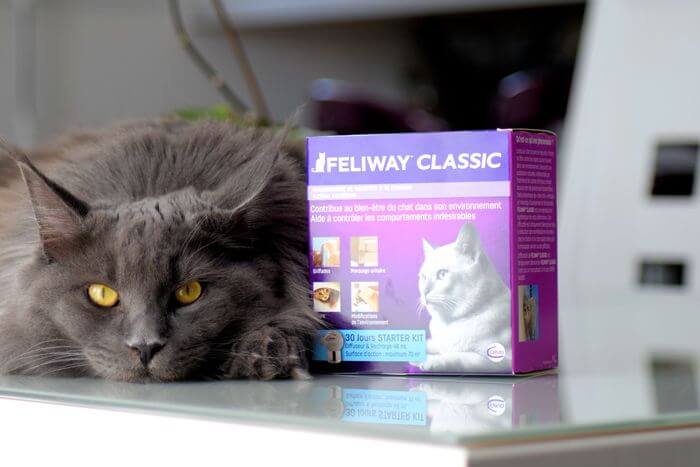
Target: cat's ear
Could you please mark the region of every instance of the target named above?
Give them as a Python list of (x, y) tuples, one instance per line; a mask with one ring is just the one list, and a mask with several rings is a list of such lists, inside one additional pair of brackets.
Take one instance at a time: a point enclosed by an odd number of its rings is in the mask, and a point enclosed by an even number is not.
[(284, 153), (284, 144), (287, 139), (292, 123), (291, 119), (282, 129), (267, 137), (262, 137), (252, 146), (246, 149), (253, 155), (247, 163), (240, 168), (240, 176), (233, 180), (226, 181), (214, 190), (202, 193), (202, 199), (217, 208), (219, 212), (227, 216), (232, 216), (244, 209), (259, 196), (265, 190), (272, 180), (279, 160)]
[(82, 232), (83, 221), (89, 212), (89, 206), (66, 189), (47, 177), (33, 165), (27, 157), (23, 155), (16, 159), (27, 187), (38, 227), (40, 238), (45, 256), (49, 259), (55, 259), (65, 249), (77, 241)]
[(479, 250), (479, 235), (474, 224), (470, 222), (466, 222), (461, 228), (456, 241), (455, 244), (460, 253), (469, 257), (474, 258)]
[(430, 256), (434, 250), (434, 249), (427, 240), (423, 239), (422, 240), (422, 241), (424, 256), (426, 258)]

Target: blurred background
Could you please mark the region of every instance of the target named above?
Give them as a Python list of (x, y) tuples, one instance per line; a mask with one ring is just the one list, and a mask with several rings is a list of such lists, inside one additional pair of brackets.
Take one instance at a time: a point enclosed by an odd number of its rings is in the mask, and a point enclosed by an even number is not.
[[(226, 0), (221, 3), (238, 29), (272, 118), (283, 121), (301, 104), (311, 100), (304, 119), (306, 126), (340, 132), (409, 131), (419, 129), (453, 129), (522, 126), (560, 128), (566, 109), (585, 9), (584, 2), (503, 0), (488, 1), (442, 0), (433, 1), (365, 0)], [(0, 81), (0, 106), (16, 112), (1, 112), (0, 131), (33, 143), (72, 126), (100, 126), (115, 120), (169, 112), (177, 108), (210, 107), (223, 100), (185, 54), (173, 30), (167, 1), (60, 0), (56, 1), (1, 0), (0, 9)], [(180, 1), (183, 24), (204, 57), (246, 102), (251, 104), (241, 72), (210, 1)]]
[[(227, 35), (210, 1), (181, 1), (181, 22), (196, 49), (247, 106), (261, 110), (273, 121), (283, 121), (305, 102), (301, 123), (311, 129), (341, 133), (395, 132), (520, 127), (552, 129), (559, 134), (559, 195), (560, 335), (562, 372), (625, 371), (633, 376), (623, 381), (646, 389), (630, 395), (628, 405), (652, 412), (698, 409), (699, 300), (700, 221), (695, 183), (700, 135), (700, 27), (700, 3), (696, 0), (277, 0), (223, 0), (223, 12), (235, 24), (264, 98), (251, 95)], [(122, 119), (173, 113), (195, 117), (204, 114), (227, 118), (226, 101), (181, 45), (166, 0), (0, 0), (0, 134), (22, 145), (36, 144), (70, 127), (97, 128)], [(566, 392), (581, 401), (576, 410), (601, 410), (595, 405), (625, 388), (608, 384), (605, 394)], [(678, 386), (661, 388), (670, 373)]]

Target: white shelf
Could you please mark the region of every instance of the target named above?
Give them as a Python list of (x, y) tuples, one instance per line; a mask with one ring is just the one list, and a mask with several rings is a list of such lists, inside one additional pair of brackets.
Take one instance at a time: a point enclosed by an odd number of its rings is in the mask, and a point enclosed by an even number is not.
[[(316, 24), (396, 19), (473, 11), (479, 11), (520, 7), (530, 7), (584, 3), (583, 0), (227, 0), (224, 5), (237, 26), (245, 29), (300, 26)], [(215, 20), (213, 13), (206, 8), (202, 8), (201, 14), (204, 20)]]

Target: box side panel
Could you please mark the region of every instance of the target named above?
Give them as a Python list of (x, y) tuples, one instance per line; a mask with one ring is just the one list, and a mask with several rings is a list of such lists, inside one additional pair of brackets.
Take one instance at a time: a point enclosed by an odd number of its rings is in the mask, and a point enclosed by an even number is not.
[(510, 210), (508, 219), (509, 239), (509, 256), (511, 260), (509, 264), (510, 272), (510, 280), (508, 284), (511, 296), (510, 304), (511, 310), (511, 341), (510, 345), (511, 353), (511, 368), (512, 374), (516, 374), (515, 357), (516, 349), (516, 344), (518, 340), (518, 311), (517, 297), (518, 293), (517, 282), (517, 267), (516, 262), (517, 258), (516, 233), (516, 220), (515, 222), (516, 202), (513, 193), (515, 190), (514, 176), (515, 170), (513, 161), (514, 137), (512, 131), (509, 135), (508, 151), (509, 165), (509, 180), (511, 184)]
[(556, 136), (544, 133), (514, 131), (511, 138), (512, 157), (511, 161), (512, 191), (511, 241), (513, 262), (511, 279), (513, 332), (512, 339), (514, 372), (521, 373), (556, 367), (558, 362), (558, 327), (556, 201)]

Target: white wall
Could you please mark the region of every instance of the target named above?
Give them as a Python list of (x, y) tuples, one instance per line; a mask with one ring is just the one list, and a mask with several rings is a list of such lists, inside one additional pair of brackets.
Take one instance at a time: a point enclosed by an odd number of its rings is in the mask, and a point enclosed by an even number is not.
[[(114, 120), (161, 113), (183, 106), (208, 106), (222, 101), (218, 95), (181, 50), (173, 32), (165, 0), (64, 0), (58, 1), (36, 0), (37, 132), (40, 140), (69, 126), (102, 126)], [(337, 78), (355, 82), (385, 96), (401, 98), (401, 75), (405, 56), (400, 25), (393, 23), (370, 23), (353, 25), (307, 26), (296, 28), (243, 31), (242, 36), (275, 118), (284, 119), (306, 100), (310, 80), (323, 77)], [(198, 45), (240, 94), (248, 99), (226, 41), (213, 24), (200, 21), (202, 8), (209, 8), (209, 1), (185, 1), (183, 10)], [(0, 85), (0, 133), (11, 136), (13, 103), (10, 58), (11, 53), (9, 8), (10, 0), (0, 0)]]
[(651, 199), (650, 193), (655, 157), (655, 146), (659, 140), (700, 140), (700, 63), (697, 59), (700, 47), (700, 2), (693, 0), (673, 0), (662, 2), (647, 0), (600, 0), (591, 6), (568, 122), (565, 160), (570, 162), (563, 180), (563, 252), (573, 275), (568, 283), (581, 285), (570, 292), (585, 301), (591, 289), (600, 294), (637, 291), (637, 261), (643, 256), (690, 259), (689, 291), (700, 296), (700, 279), (694, 270), (700, 259), (698, 243), (700, 195), (684, 199)]
[[(700, 141), (700, 61), (700, 3), (696, 0), (596, 0), (589, 7), (567, 126), (567, 142), (564, 152), (566, 167), (562, 183), (560, 253), (561, 342), (564, 360), (574, 364), (577, 369), (628, 368), (645, 371), (650, 357), (655, 354), (700, 357), (698, 298), (700, 294), (700, 277), (697, 272), (700, 264), (700, 197), (697, 179), (694, 197), (683, 199), (655, 199), (650, 196), (656, 145), (660, 139)], [(639, 287), (639, 260), (645, 258), (685, 258), (688, 268), (685, 288)]]

